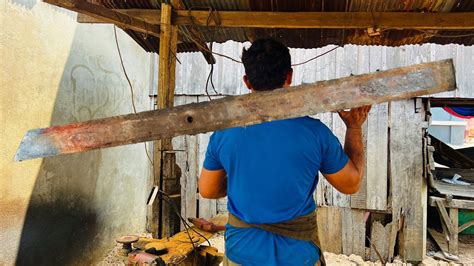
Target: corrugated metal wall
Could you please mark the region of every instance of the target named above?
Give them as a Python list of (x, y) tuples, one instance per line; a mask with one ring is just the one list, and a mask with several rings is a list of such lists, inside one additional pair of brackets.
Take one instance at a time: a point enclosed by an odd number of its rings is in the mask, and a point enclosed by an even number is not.
[[(435, 95), (441, 97), (474, 97), (474, 47), (468, 47), (457, 45), (440, 45), (426, 44), (421, 46), (415, 45), (394, 48), (377, 46), (362, 46), (346, 45), (303, 65), (294, 67), (294, 74), (293, 85), (337, 78), (426, 62), (452, 58), (455, 62), (458, 91)], [(196, 192), (198, 175), (203, 161), (210, 133), (193, 136), (179, 137), (174, 139), (179, 164), (183, 172), (182, 183), (183, 207), (182, 211), (184, 216), (198, 216), (207, 217), (221, 211), (225, 211), (225, 200), (216, 201), (200, 199)], [(200, 53), (187, 53), (178, 55), (179, 62), (177, 67), (176, 90), (176, 105), (208, 100), (205, 90), (205, 85), (210, 69)], [(315, 197), (319, 205), (335, 206), (377, 210), (387, 210), (387, 189), (379, 189), (380, 195), (372, 195), (368, 194), (351, 196), (340, 194), (323, 180), (318, 187)], [(214, 67), (214, 73), (213, 78), (216, 91), (223, 95), (236, 95), (249, 93), (242, 81), (244, 70), (242, 65), (216, 55), (217, 63)], [(301, 62), (334, 48), (334, 45), (318, 49), (291, 49), (293, 64)], [(321, 120), (329, 126), (342, 141), (344, 136), (345, 129), (343, 123), (336, 114), (327, 113), (318, 115)], [(214, 52), (225, 54), (239, 60), (242, 49), (246, 44), (229, 42), (222, 44), (214, 44)], [(380, 117), (386, 118), (387, 112), (387, 105), (378, 105), (370, 112), (369, 123), (376, 123)], [(209, 83), (208, 91), (211, 96), (215, 94)], [(374, 168), (374, 174), (382, 172)], [(369, 125), (369, 139), (371, 130)]]
[[(294, 74), (293, 85), (331, 79), (370, 72), (378, 70), (383, 70), (420, 63), (452, 58), (456, 67), (457, 84), (459, 89), (443, 96), (474, 97), (474, 84), (472, 80), (474, 76), (474, 46), (467, 47), (460, 45), (442, 45), (426, 44), (424, 45), (413, 45), (400, 47), (362, 46), (347, 45), (306, 64), (294, 67)], [(177, 55), (182, 64), (178, 64), (177, 71), (176, 94), (205, 95), (205, 84), (210, 68), (200, 53), (184, 53)], [(216, 55), (217, 63), (214, 68), (214, 83), (218, 92), (225, 95), (236, 95), (248, 92), (241, 81), (244, 70), (242, 65)], [(334, 45), (318, 49), (291, 49), (293, 64), (301, 62), (332, 49)], [(214, 44), (214, 51), (227, 55), (240, 60), (241, 51), (245, 44), (233, 42), (229, 42), (222, 44)]]

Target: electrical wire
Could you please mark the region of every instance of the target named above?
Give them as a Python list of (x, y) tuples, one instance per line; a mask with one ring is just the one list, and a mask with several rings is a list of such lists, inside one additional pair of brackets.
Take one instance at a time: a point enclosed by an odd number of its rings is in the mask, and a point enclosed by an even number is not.
[[(180, 219), (182, 222), (184, 226), (188, 230), (190, 229), (200, 236), (204, 238), (207, 242), (209, 246), (212, 246), (208, 238), (196, 230), (191, 226), (189, 224), (182, 216), (180, 213), (180, 211), (174, 203), (170, 197), (167, 193), (161, 190), (158, 190), (158, 191), (162, 197), (163, 200), (169, 204), (175, 213)], [(195, 243), (190, 236), (189, 231), (187, 231), (190, 241), (193, 245), (194, 247), (194, 243)]]
[[(161, 197), (159, 198), (161, 199), (168, 203), (168, 204), (176, 213), (180, 219), (183, 224), (185, 228), (186, 234), (187, 234), (191, 244), (193, 248), (193, 251), (196, 252), (196, 248), (195, 243), (193, 240), (189, 231), (188, 224), (184, 222), (182, 216), (176, 211), (176, 207), (174, 203), (171, 201), (167, 195), (167, 194), (160, 190)], [(166, 197), (163, 197), (164, 196)]]
[[(212, 99), (209, 93), (208, 89), (209, 81), (212, 80), (213, 76), (213, 70), (214, 66), (215, 65), (211, 64), (211, 68), (205, 84), (205, 92), (210, 102)], [(211, 41), (210, 50), (211, 52), (212, 50), (212, 43)], [(213, 88), (217, 95), (217, 93), (214, 87)], [(213, 87), (212, 81), (211, 84)]]
[(134, 101), (134, 93), (132, 85), (127, 73), (126, 68), (125, 70), (123, 59), (121, 53), (121, 52), (118, 41), (116, 29), (116, 27), (114, 24), (114, 33), (115, 41), (117, 49), (121, 64), (122, 69), (130, 88), (131, 96), (131, 100), (133, 111), (136, 115), (137, 112), (136, 107)]
[[(196, 247), (195, 243), (192, 238), (189, 230), (191, 229), (193, 231), (201, 237), (205, 239), (210, 247), (212, 246), (208, 238), (196, 230), (181, 216), (180, 211), (169, 196), (168, 194), (161, 190), (159, 190), (160, 195), (160, 199), (161, 199), (168, 203), (168, 204), (181, 221), (182, 222), (189, 239), (193, 247), (193, 251), (196, 252)], [(123, 72), (129, 85), (131, 95), (132, 109), (136, 115), (137, 111), (134, 101), (134, 92), (133, 87), (126, 70), (124, 64), (117, 36), (116, 27), (114, 24), (114, 34), (116, 46), (121, 64)], [(151, 164), (153, 173), (155, 173), (154, 169), (154, 165), (153, 161), (150, 156), (145, 142), (145, 152), (147, 157)], [(214, 86), (211, 78), (211, 84), (214, 89)], [(214, 70), (211, 68), (212, 72)], [(216, 93), (217, 95), (217, 90)]]
[[(224, 54), (217, 53), (212, 51), (212, 41), (211, 44), (211, 48), (210, 50), (207, 46), (203, 45), (196, 40), (191, 35), (184, 31), (178, 28), (178, 31), (185, 36), (195, 44), (195, 45), (209, 53), (217, 55), (228, 59), (237, 63), (243, 64), (242, 63), (242, 62)], [(305, 64), (318, 58), (333, 51), (340, 47), (341, 46), (338, 46), (322, 54), (309, 59), (305, 61), (300, 63), (292, 64), (292, 66), (297, 66)], [(210, 7), (207, 8), (211, 11), (210, 12), (207, 21), (207, 26), (209, 25), (211, 14), (219, 12), (215, 10), (214, 10)], [(195, 27), (197, 26), (194, 21), (191, 15), (190, 16), (191, 20), (191, 24), (194, 28)], [(210, 97), (207, 91), (207, 84), (209, 80), (208, 76), (208, 80), (206, 83), (206, 92), (208, 96), (210, 100)], [(192, 7), (187, 10), (190, 12), (197, 7)], [(213, 68), (211, 65), (211, 71), (209, 76), (211, 76), (212, 74)], [(212, 31), (215, 35), (216, 30)], [(213, 86), (212, 82), (212, 78), (211, 83)], [(344, 37), (344, 32), (343, 35)], [(213, 37), (212, 40), (214, 39)]]
[[(185, 30), (181, 29), (177, 26), (177, 31), (182, 35), (195, 44), (198, 48), (199, 49), (209, 53), (215, 55), (225, 58), (237, 63), (242, 64), (242, 62), (241, 61), (224, 54), (215, 52), (210, 49), (205, 45), (202, 44), (198, 41)], [(292, 64), (292, 66), (297, 66), (305, 64), (318, 58), (334, 50), (340, 46), (337, 47), (332, 49), (322, 54), (309, 59), (305, 61), (300, 63)], [(216, 13), (219, 12), (209, 7), (210, 12), (206, 24), (209, 24), (211, 16)], [(191, 25), (195, 27), (197, 26), (192, 18), (192, 16), (190, 16), (191, 20)], [(171, 51), (171, 53), (180, 64), (181, 64), (175, 53)], [(190, 12), (196, 7), (192, 7), (187, 10)], [(220, 23), (216, 23), (218, 27)], [(115, 25), (114, 27), (114, 33), (115, 31)], [(213, 83), (211, 78), (211, 84)]]
[(213, 65), (211, 65), (211, 69), (207, 78), (205, 86), (205, 92), (210, 102), (211, 100), (212, 102), (212, 99), (209, 93), (208, 88), (209, 81), (212, 77), (213, 69)]
[(311, 58), (305, 61), (298, 63), (292, 64), (292, 66), (298, 66), (303, 65), (318, 58), (323, 56), (341, 47), (340, 45), (337, 46), (321, 54)]
[[(116, 46), (118, 53), (122, 69), (127, 81), (129, 85), (131, 97), (132, 108), (134, 113), (137, 114), (137, 111), (134, 99), (134, 91), (133, 87), (126, 70), (124, 64), (119, 44), (116, 30), (116, 26), (114, 24), (114, 34)], [(146, 155), (152, 167), (154, 167), (154, 163), (149, 154), (146, 143), (145, 141), (144, 146)]]
[[(242, 64), (242, 62), (224, 54), (219, 53), (209, 50), (209, 48), (204, 46), (199, 43), (189, 34), (182, 30), (178, 29), (179, 32), (184, 35), (190, 40), (197, 46), (202, 49), (212, 54), (226, 58), (234, 62)], [(327, 54), (335, 50), (341, 46), (338, 46), (322, 54), (316, 56), (305, 61), (298, 63), (292, 64), (292, 66), (299, 66), (307, 63)]]
[(178, 32), (179, 32), (194, 43), (197, 46), (205, 51), (221, 57), (226, 58), (234, 62), (239, 63), (241, 64), (242, 62), (238, 60), (224, 54), (219, 53), (208, 50), (210, 49), (204, 45), (203, 45), (198, 42), (189, 34), (183, 30), (182, 30), (178, 28)]
[[(211, 64), (210, 71), (206, 81), (205, 88), (205, 92), (210, 101), (212, 101), (212, 99), (209, 93), (208, 89), (209, 83), (210, 83), (213, 90), (216, 96), (222, 94), (218, 93), (213, 82), (214, 64)], [(213, 44), (211, 41), (210, 46), (210, 50), (211, 52), (213, 48)]]

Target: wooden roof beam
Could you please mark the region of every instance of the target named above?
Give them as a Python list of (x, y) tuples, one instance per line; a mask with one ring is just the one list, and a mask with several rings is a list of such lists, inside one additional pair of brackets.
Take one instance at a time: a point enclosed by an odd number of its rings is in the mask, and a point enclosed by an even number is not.
[(99, 21), (103, 23), (112, 23), (121, 28), (134, 30), (140, 32), (158, 37), (159, 37), (160, 33), (160, 29), (159, 25), (154, 25), (141, 19), (124, 14), (121, 13), (97, 4), (93, 4), (84, 0), (44, 0), (44, 2), (64, 8), (73, 11), (86, 15), (96, 21)]
[[(306, 28), (365, 29), (369, 28), (410, 29), (432, 29), (459, 30), (474, 29), (474, 12), (466, 13), (425, 13), (403, 12), (290, 12), (240, 12), (221, 11), (217, 13), (221, 24), (219, 26), (228, 27), (244, 27), (267, 28)], [(192, 20), (189, 17), (188, 11), (178, 13), (175, 23), (179, 25), (198, 24), (196, 25), (206, 26), (208, 22), (209, 12), (205, 11), (197, 11), (191, 12)], [(213, 21), (211, 20), (209, 25), (213, 27)]]
[[(186, 30), (188, 30), (191, 38), (197, 43), (196, 46), (197, 48), (203, 55), (208, 64), (213, 64), (217, 63), (215, 58), (206, 44), (202, 35), (197, 29), (193, 27), (190, 27)], [(184, 2), (181, 0), (172, 0), (171, 3), (172, 6), (175, 11), (181, 10), (185, 10), (186, 8)]]
[[(364, 29), (371, 28), (394, 29), (444, 30), (474, 30), (474, 12), (432, 13), (406, 12), (268, 12), (246, 11), (219, 11), (215, 14), (219, 19), (219, 26), (226, 27), (273, 28), (305, 28)], [(177, 10), (173, 18), (173, 24), (180, 25), (217, 26), (213, 19), (209, 19), (209, 11), (199, 11)], [(115, 11), (134, 17), (141, 18), (145, 21), (151, 24), (160, 24), (160, 11), (152, 9), (116, 9)]]
[[(208, 47), (201, 35), (195, 28), (188, 29), (190, 36), (196, 43), (197, 41), (196, 47), (203, 55), (208, 64), (215, 64), (216, 60), (212, 53), (210, 52)], [(77, 20), (78, 23), (110, 24), (110, 23), (120, 26), (114, 22), (109, 19), (104, 18), (97, 15), (93, 16), (82, 13), (78, 13)], [(125, 11), (128, 9), (112, 9), (111, 11), (122, 14), (119, 16), (125, 16), (128, 21), (134, 18), (131, 16)], [(144, 23), (148, 25), (142, 29), (146, 31), (151, 28), (155, 27), (156, 28), (159, 23), (150, 25), (148, 22), (144, 22), (141, 17), (137, 20), (143, 21), (140, 25), (145, 25)], [(158, 11), (158, 19), (162, 18), (161, 17), (161, 11)], [(178, 43), (182, 43), (182, 36), (180, 36), (178, 42)], [(126, 25), (124, 28), (128, 28), (133, 29)], [(159, 35), (150, 34), (158, 37)], [(115, 14), (113, 18), (116, 18)], [(82, 12), (81, 10), (77, 12)]]

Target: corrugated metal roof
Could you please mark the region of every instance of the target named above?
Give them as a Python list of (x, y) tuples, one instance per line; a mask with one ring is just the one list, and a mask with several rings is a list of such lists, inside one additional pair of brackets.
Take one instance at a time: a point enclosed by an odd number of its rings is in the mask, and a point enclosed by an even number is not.
[[(275, 38), (292, 48), (317, 48), (331, 44), (342, 45), (346, 44), (369, 45), (398, 46), (409, 44), (417, 44), (428, 43), (447, 44), (452, 43), (468, 45), (474, 44), (474, 31), (437, 31), (397, 30), (384, 30), (381, 35), (369, 37), (365, 30), (329, 29), (274, 29), (252, 28), (209, 28), (196, 26), (201, 33), (207, 43), (211, 41), (220, 43), (230, 40), (241, 42), (251, 41), (257, 38)], [(373, 12), (391, 12), (398, 11), (411, 12), (474, 12), (474, 1), (470, 0), (410, 0), (398, 1), (376, 0), (237, 0), (233, 1), (219, 0), (183, 0), (187, 9), (206, 8), (210, 7), (220, 11), (279, 11), (283, 12), (316, 11), (326, 11), (353, 12), (358, 11)], [(109, 8), (126, 8), (159, 9), (161, 5), (160, 0), (92, 0)], [(159, 38), (132, 31), (126, 30), (128, 34), (138, 42), (147, 52), (159, 52)], [(190, 52), (197, 51), (197, 46), (183, 35), (183, 42), (178, 45), (178, 52)], [(186, 26), (181, 26), (180, 30), (187, 31)]]

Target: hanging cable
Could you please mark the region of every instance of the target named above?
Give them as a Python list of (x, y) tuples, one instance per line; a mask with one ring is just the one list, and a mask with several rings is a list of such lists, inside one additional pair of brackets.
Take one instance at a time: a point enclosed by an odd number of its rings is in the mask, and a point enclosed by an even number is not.
[[(196, 247), (195, 243), (192, 238), (189, 230), (193, 231), (201, 237), (205, 239), (210, 247), (212, 246), (208, 238), (196, 230), (181, 216), (180, 211), (169, 196), (168, 194), (161, 190), (159, 190), (160, 195), (160, 199), (164, 200), (170, 206), (174, 213), (178, 216), (184, 227), (190, 241), (193, 247), (193, 251), (196, 252)], [(119, 44), (116, 30), (116, 26), (114, 24), (114, 34), (116, 46), (121, 64), (123, 72), (129, 85), (131, 95), (132, 109), (136, 115), (137, 111), (134, 101), (134, 92), (133, 87), (126, 70), (124, 64)], [(150, 156), (145, 142), (145, 152), (147, 157), (152, 167), (153, 174), (155, 173), (154, 169), (154, 165), (153, 161)], [(213, 87), (212, 80), (211, 82)]]
[[(159, 190), (160, 196), (168, 203), (175, 213), (180, 219), (182, 222), (184, 226), (188, 230), (190, 229), (203, 238), (207, 241), (209, 246), (212, 246), (208, 238), (206, 237), (195, 229), (181, 216), (180, 211), (174, 203), (170, 197), (167, 193), (161, 190)], [(194, 240), (193, 242), (190, 236), (190, 240), (193, 244), (194, 246)], [(189, 232), (187, 232), (188, 234), (189, 236)]]
[[(116, 30), (116, 26), (114, 24), (114, 34), (116, 46), (118, 53), (122, 69), (127, 81), (128, 82), (130, 91), (131, 97), (132, 108), (134, 113), (137, 114), (137, 110), (135, 105), (134, 96), (134, 91), (133, 87), (126, 70), (124, 64), (119, 44)], [(146, 155), (152, 167), (154, 167), (154, 163), (150, 156), (145, 141), (144, 146)]]
[(338, 45), (337, 46), (321, 54), (307, 60), (299, 63), (292, 64), (292, 66), (299, 66), (307, 63), (314, 60), (327, 54), (337, 49), (338, 48), (342, 47)]

